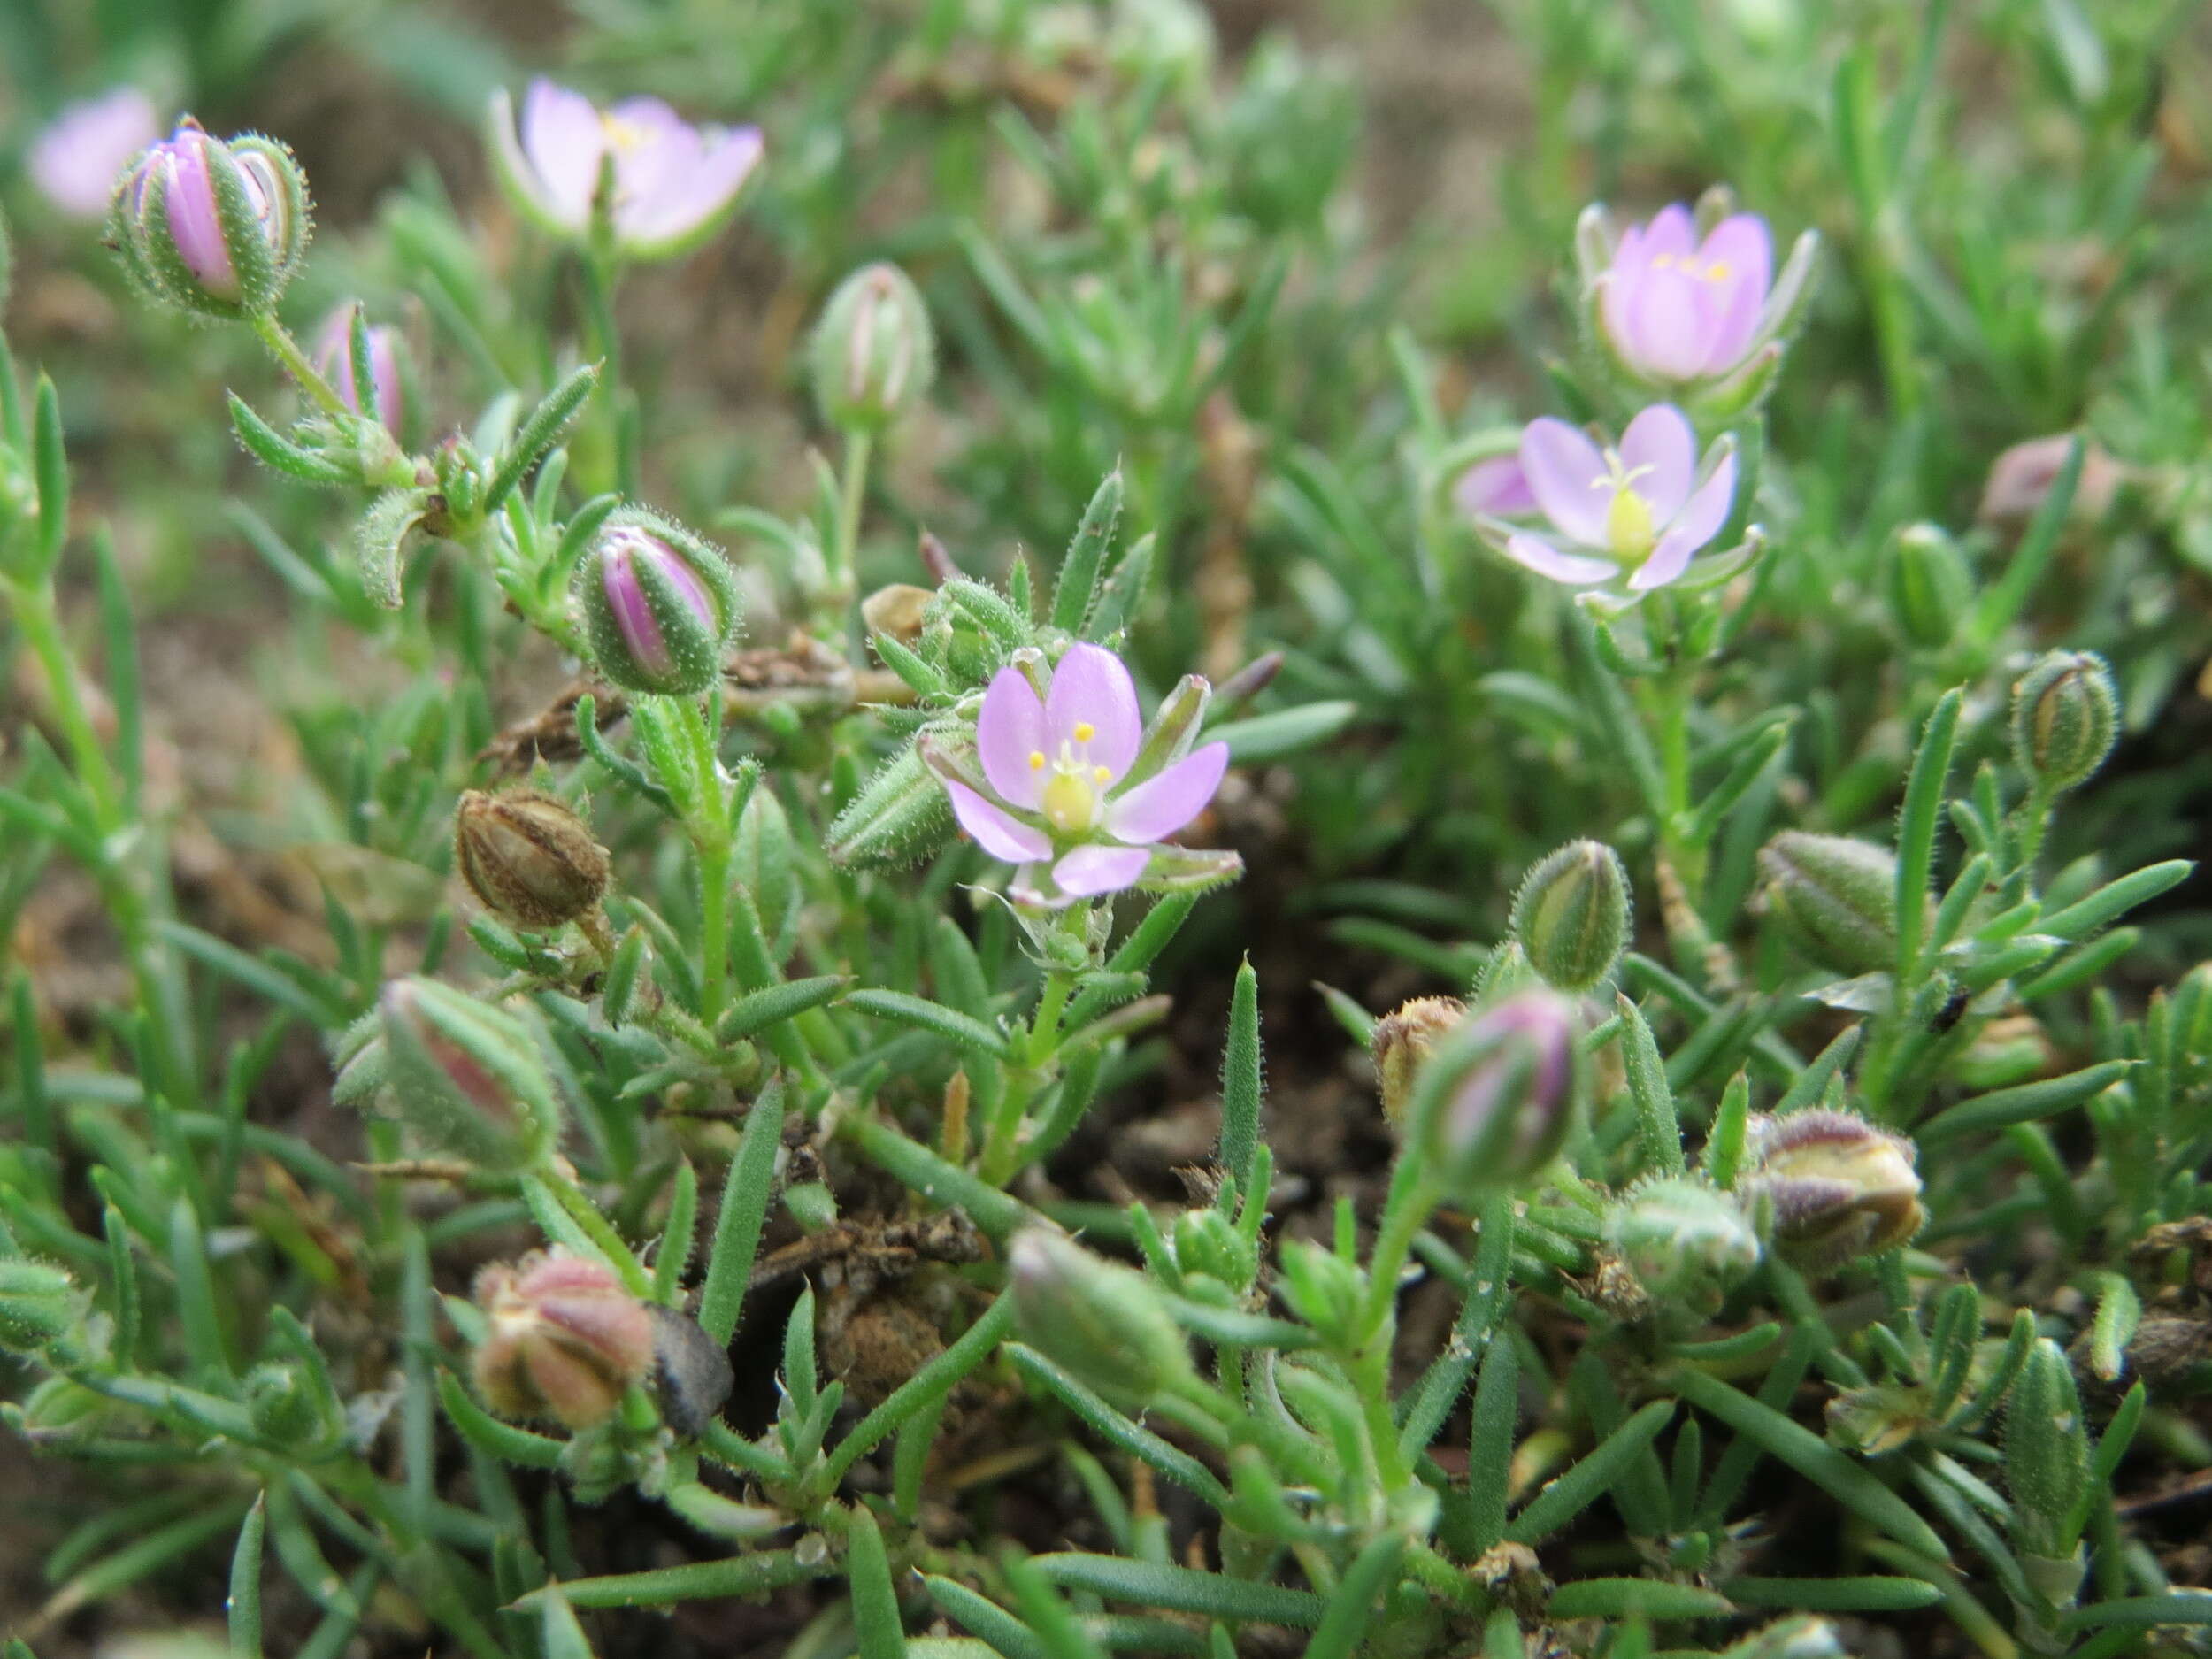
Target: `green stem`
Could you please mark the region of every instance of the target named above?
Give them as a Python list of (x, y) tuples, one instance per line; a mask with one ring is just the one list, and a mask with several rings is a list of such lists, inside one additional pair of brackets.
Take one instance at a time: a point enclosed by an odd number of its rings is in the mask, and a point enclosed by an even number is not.
[(651, 1300), (652, 1279), (610, 1222), (572, 1179), (564, 1174), (549, 1172), (538, 1177), (567, 1213), (602, 1251), (624, 1281), (625, 1288), (641, 1300)]
[(623, 420), (625, 393), (622, 382), (621, 340), (614, 314), (614, 288), (619, 265), (611, 255), (595, 251), (586, 253), (582, 261), (586, 319), (594, 352), (603, 363), (601, 405), (608, 423), (608, 438), (614, 462), (614, 483), (618, 493), (634, 496), (639, 488), (637, 459), (625, 441)]
[(296, 382), (325, 413), (340, 418), (350, 417), (354, 412), (310, 360), (292, 335), (272, 313), (258, 313), (250, 319), (255, 333)]
[(83, 700), (81, 684), (60, 628), (53, 589), (46, 582), (10, 586), (9, 592), (19, 630), (40, 665), (76, 773), (90, 795), (104, 835), (121, 828), (121, 786), (114, 768), (98, 738)]

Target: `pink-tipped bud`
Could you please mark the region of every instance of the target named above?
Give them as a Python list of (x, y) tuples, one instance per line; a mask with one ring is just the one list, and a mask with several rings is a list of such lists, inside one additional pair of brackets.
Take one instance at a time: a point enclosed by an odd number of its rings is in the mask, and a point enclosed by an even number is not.
[[(326, 319), (316, 338), (315, 365), (349, 408), (363, 415), (373, 415), (396, 436), (403, 429), (405, 417), (405, 393), (399, 330), (390, 325), (372, 325), (365, 327), (368, 374), (365, 383), (357, 373), (352, 336), (357, 305), (342, 305)], [(362, 396), (365, 384), (371, 396), (368, 402)]]
[(735, 578), (721, 554), (680, 526), (640, 510), (621, 510), (612, 516), (578, 567), (572, 592), (584, 617), (598, 666), (610, 680), (630, 691), (672, 695), (703, 692), (720, 672), (724, 648), (734, 629), (738, 608)]
[(310, 228), (305, 181), (288, 149), (255, 134), (219, 142), (188, 119), (170, 138), (149, 149), (119, 187), (110, 214), (111, 238), (132, 278), (155, 299), (204, 314), (232, 318), (267, 312), (303, 256)]
[(595, 1427), (613, 1416), (628, 1387), (645, 1379), (655, 1363), (655, 1324), (647, 1306), (626, 1291), (612, 1270), (597, 1262), (556, 1253), (487, 1268), (477, 1278), (474, 1298), (488, 1316), (487, 1335), (475, 1354), (473, 1371), (478, 1392), (493, 1410), (510, 1418), (553, 1418), (574, 1432)]

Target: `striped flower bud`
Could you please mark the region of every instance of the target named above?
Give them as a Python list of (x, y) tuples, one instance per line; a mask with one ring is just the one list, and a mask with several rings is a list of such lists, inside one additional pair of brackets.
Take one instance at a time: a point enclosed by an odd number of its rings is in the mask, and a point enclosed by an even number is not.
[(1631, 887), (1623, 863), (1613, 849), (1595, 841), (1580, 839), (1557, 849), (1530, 870), (1516, 898), (1510, 917), (1511, 932), (1539, 974), (1552, 987), (1567, 991), (1587, 991), (1604, 979), (1618, 960), (1627, 942), (1631, 917)]
[[(557, 1099), (533, 1029), (521, 1018), (429, 979), (418, 977), (389, 982), (380, 999), (384, 1092), (403, 1120), (432, 1148), (491, 1172), (514, 1172), (536, 1167), (552, 1152), (561, 1124)], [(362, 1063), (357, 1055), (347, 1071)]]
[(487, 1316), (487, 1333), (473, 1358), (473, 1374), (478, 1392), (492, 1410), (506, 1417), (555, 1419), (573, 1432), (593, 1428), (612, 1417), (629, 1387), (646, 1379), (656, 1363), (656, 1325), (646, 1305), (626, 1291), (612, 1270), (595, 1261), (554, 1253), (487, 1268), (477, 1277), (475, 1299)]
[(495, 795), (473, 790), (464, 793), (457, 810), (455, 844), (456, 867), (473, 896), (495, 916), (518, 927), (537, 931), (557, 928), (586, 915), (598, 903), (609, 882), (611, 869), (607, 851), (594, 840), (589, 826), (566, 804), (551, 796), (524, 789)]
[(236, 319), (269, 313), (302, 259), (311, 227), (305, 179), (287, 148), (257, 134), (216, 141), (188, 118), (171, 137), (146, 151), (119, 185), (109, 214), (110, 239), (136, 285), (156, 300), (205, 315)]
[(632, 692), (672, 695), (696, 695), (714, 683), (737, 621), (739, 603), (735, 576), (721, 553), (672, 522), (641, 509), (621, 509), (613, 513), (576, 568), (571, 594), (584, 618), (595, 658), (608, 680)]
[(1972, 598), (1973, 580), (1958, 543), (1939, 526), (1923, 521), (1908, 526), (1898, 534), (1886, 573), (1886, 597), (1892, 616), (1910, 642), (1925, 649), (1940, 649), (1957, 637), (1958, 623)]
[(934, 373), (934, 334), (920, 293), (901, 269), (879, 262), (855, 272), (833, 293), (816, 330), (810, 349), (813, 391), (824, 420), (841, 429), (873, 431), (883, 427), (925, 396)]
[(74, 1329), (78, 1319), (77, 1294), (69, 1275), (61, 1268), (35, 1259), (0, 1259), (0, 1351), (19, 1354), (39, 1354)]
[(1540, 1172), (1556, 1155), (1570, 1128), (1580, 1088), (1578, 1021), (1575, 1004), (1549, 989), (1533, 988), (1517, 992), (1478, 1010), (1441, 1042), (1429, 1057), (1415, 1087), (1409, 1116), (1450, 1191), (1464, 1193), (1517, 1183)]
[(1786, 1257), (1801, 1266), (1820, 1271), (1909, 1240), (1924, 1221), (1914, 1144), (1848, 1112), (1815, 1109), (1779, 1116), (1755, 1115), (1747, 1124), (1744, 1174), (1736, 1186), (1739, 1195), (1770, 1203), (1774, 1243)]
[(2102, 764), (2116, 739), (2118, 716), (2117, 699), (2109, 672), (2102, 659), (2093, 653), (2054, 651), (2044, 656), (2015, 686), (2012, 716), (2012, 746), (2016, 763), (2053, 793), (2069, 790), (2089, 780)]
[(1896, 859), (1889, 849), (1851, 838), (1792, 831), (1776, 835), (1759, 853), (1770, 910), (1805, 956), (1832, 972), (1855, 975), (1893, 967), (1898, 948), (1895, 902)]

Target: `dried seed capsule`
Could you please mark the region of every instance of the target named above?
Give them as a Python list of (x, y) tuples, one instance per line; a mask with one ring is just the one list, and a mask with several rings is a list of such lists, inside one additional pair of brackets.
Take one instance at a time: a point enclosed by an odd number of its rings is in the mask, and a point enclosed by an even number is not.
[(672, 522), (640, 509), (621, 509), (612, 514), (577, 566), (571, 594), (584, 618), (595, 657), (609, 680), (633, 692), (672, 695), (695, 695), (714, 683), (721, 669), (724, 649), (736, 627), (739, 603), (735, 576), (721, 553)]
[(1898, 944), (1895, 903), (1896, 859), (1889, 849), (1851, 838), (1791, 831), (1776, 835), (1759, 853), (1770, 909), (1806, 956), (1835, 972), (1859, 974), (1894, 967)]
[(574, 810), (555, 797), (526, 789), (496, 795), (473, 790), (464, 793), (457, 810), (455, 844), (456, 867), (476, 900), (501, 919), (531, 931), (556, 928), (587, 914), (600, 902), (610, 879), (609, 854), (594, 841), (589, 826)]
[(478, 1392), (494, 1411), (511, 1418), (553, 1418), (575, 1432), (595, 1426), (613, 1416), (628, 1387), (644, 1379), (656, 1360), (656, 1325), (647, 1306), (626, 1291), (612, 1270), (599, 1263), (557, 1253), (484, 1269), (475, 1286), (475, 1300), (488, 1316), (487, 1333), (474, 1357), (473, 1372)]
[(926, 612), (936, 596), (933, 590), (912, 584), (899, 582), (887, 585), (870, 593), (861, 603), (862, 622), (871, 634), (886, 635), (902, 645), (912, 646), (921, 638)]
[(810, 347), (815, 399), (826, 422), (843, 429), (879, 430), (925, 396), (934, 373), (934, 337), (925, 303), (911, 280), (895, 265), (877, 262), (851, 273), (835, 290), (825, 309)]
[(2098, 772), (2116, 741), (2118, 718), (2117, 699), (2108, 670), (2101, 657), (2086, 652), (2050, 652), (2015, 686), (2012, 718), (2012, 744), (2016, 763), (2053, 793), (2073, 788)]
[(1463, 1020), (1467, 1006), (1456, 997), (1423, 997), (1408, 1002), (1376, 1023), (1371, 1035), (1371, 1051), (1378, 1076), (1385, 1117), (1394, 1125), (1402, 1121), (1412, 1100), (1415, 1079), (1420, 1067), (1440, 1041)]
[(1770, 1202), (1774, 1242), (1786, 1256), (1801, 1266), (1823, 1270), (1904, 1243), (1924, 1223), (1914, 1145), (1850, 1113), (1816, 1109), (1778, 1116), (1755, 1115), (1747, 1125), (1744, 1175), (1736, 1187), (1740, 1195)]
[(1587, 991), (1609, 975), (1626, 945), (1631, 920), (1631, 887), (1623, 863), (1613, 849), (1595, 841), (1580, 839), (1557, 849), (1530, 870), (1516, 898), (1511, 915), (1510, 930), (1539, 974), (1551, 986), (1568, 991)]

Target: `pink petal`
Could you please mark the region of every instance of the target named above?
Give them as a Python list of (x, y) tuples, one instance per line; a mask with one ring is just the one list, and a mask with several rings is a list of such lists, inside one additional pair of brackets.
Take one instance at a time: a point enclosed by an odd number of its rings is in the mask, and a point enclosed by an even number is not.
[(1463, 473), (1454, 488), (1454, 500), (1461, 510), (1471, 516), (1508, 518), (1533, 516), (1540, 510), (1517, 456), (1504, 455), (1477, 462)]
[(764, 143), (757, 128), (705, 128), (686, 150), (682, 166), (665, 174), (651, 195), (618, 213), (618, 225), (626, 241), (648, 246), (680, 241), (722, 213), (739, 195), (763, 156)]
[(1634, 477), (1631, 488), (1650, 505), (1655, 525), (1665, 526), (1680, 511), (1692, 487), (1697, 461), (1694, 432), (1686, 418), (1672, 404), (1654, 404), (1636, 414), (1624, 433), (1619, 448), (1622, 460)]
[(1229, 759), (1228, 745), (1217, 741), (1202, 747), (1108, 804), (1104, 821), (1107, 831), (1124, 842), (1148, 843), (1162, 840), (1184, 827), (1202, 811), (1218, 788)]
[(99, 96), (67, 105), (39, 134), (27, 157), (27, 170), (38, 188), (62, 211), (79, 219), (96, 219), (105, 214), (121, 173), (139, 155), (160, 140), (159, 115), (143, 92), (124, 86)]
[(1637, 366), (1659, 378), (1683, 380), (1701, 373), (1706, 356), (1706, 324), (1698, 304), (1699, 280), (1679, 268), (1653, 269), (1625, 302), (1629, 318), (1630, 352)]
[(1700, 264), (1707, 272), (1725, 271), (1724, 278), (1709, 278), (1710, 327), (1707, 342), (1705, 373), (1719, 373), (1734, 365), (1750, 343), (1767, 301), (1772, 280), (1772, 249), (1768, 226), (1759, 215), (1738, 214), (1721, 221), (1707, 237), (1699, 252)]
[(526, 94), (520, 123), (520, 143), (538, 181), (548, 212), (559, 223), (569, 229), (581, 229), (588, 224), (607, 137), (598, 110), (581, 95), (541, 78), (534, 81)]
[(1737, 473), (1737, 458), (1732, 451), (1724, 456), (1667, 528), (1667, 535), (1686, 535), (1693, 551), (1706, 545), (1720, 530), (1733, 506)]
[[(1087, 741), (1088, 764), (1107, 769), (1109, 786), (1123, 775), (1135, 757), (1141, 740), (1141, 719), (1135, 690), (1127, 669), (1118, 656), (1096, 645), (1079, 643), (1071, 647), (1056, 666), (1045, 700), (1046, 727), (1054, 756), (1063, 742), (1075, 745), (1079, 757), (1084, 757)], [(1076, 739), (1078, 725), (1088, 725), (1093, 732), (1087, 741)]]
[(1617, 566), (1607, 560), (1566, 553), (1539, 536), (1518, 532), (1509, 539), (1505, 551), (1517, 563), (1540, 575), (1566, 585), (1582, 587), (1604, 582), (1617, 573)]
[(1694, 252), (1697, 245), (1694, 215), (1684, 204), (1675, 203), (1665, 207), (1650, 220), (1646, 234), (1645, 253), (1649, 259), (1669, 255), (1678, 258)]
[(182, 131), (170, 142), (165, 206), (170, 234), (180, 259), (208, 293), (225, 299), (235, 297), (239, 288), (235, 269), (222, 233), (208, 150), (211, 141), (197, 129)]
[(985, 693), (977, 727), (979, 754), (987, 780), (1002, 798), (1016, 807), (1035, 810), (1041, 800), (1041, 777), (1030, 764), (1033, 754), (1048, 751), (1046, 710), (1025, 676), (1017, 667), (1000, 668)]
[(1086, 897), (1125, 889), (1141, 877), (1150, 858), (1149, 849), (1087, 846), (1074, 849), (1059, 859), (1051, 871), (1055, 881), (1063, 892), (1073, 897)]
[(1605, 515), (1611, 500), (1611, 490), (1601, 487), (1609, 472), (1595, 445), (1583, 433), (1565, 422), (1548, 417), (1532, 421), (1525, 430), (1517, 458), (1529, 488), (1550, 523), (1572, 541), (1592, 547), (1605, 545)]
[(966, 786), (950, 779), (941, 777), (961, 826), (991, 856), (1011, 864), (1048, 858), (1053, 851), (1048, 839), (1041, 832), (1013, 818), (1006, 811)]
[(1627, 585), (1631, 591), (1641, 593), (1669, 584), (1682, 574), (1699, 544), (1679, 530), (1672, 530), (1663, 535), (1650, 557), (1630, 577)]

